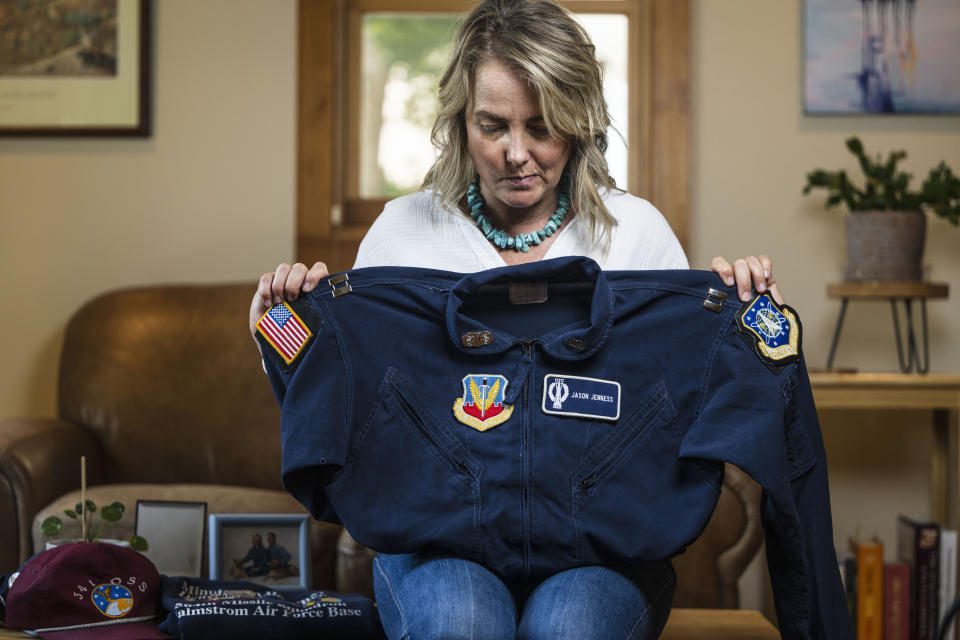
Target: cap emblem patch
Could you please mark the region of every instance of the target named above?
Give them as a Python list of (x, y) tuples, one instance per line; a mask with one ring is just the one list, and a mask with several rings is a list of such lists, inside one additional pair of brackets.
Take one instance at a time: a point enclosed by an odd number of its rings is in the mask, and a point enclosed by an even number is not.
[(97, 586), (91, 593), (91, 600), (96, 608), (104, 615), (113, 618), (119, 618), (128, 614), (134, 606), (133, 594), (129, 589), (122, 585), (108, 583)]
[(463, 378), (463, 396), (457, 399), (453, 407), (455, 417), (461, 422), (479, 431), (484, 431), (503, 423), (511, 417), (514, 407), (504, 404), (505, 392), (508, 381), (504, 376), (496, 374), (469, 374)]

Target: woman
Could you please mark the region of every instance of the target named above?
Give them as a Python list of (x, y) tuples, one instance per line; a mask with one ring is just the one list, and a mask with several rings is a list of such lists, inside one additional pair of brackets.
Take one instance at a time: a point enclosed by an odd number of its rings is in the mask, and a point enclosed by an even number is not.
[[(431, 136), (440, 153), (418, 193), (390, 201), (361, 244), (355, 266), (411, 266), (468, 272), (562, 256), (586, 255), (606, 269), (687, 269), (687, 261), (678, 242), (661, 214), (651, 204), (615, 188), (604, 159), (609, 119), (601, 88), (601, 70), (588, 36), (568, 12), (552, 2), (536, 0), (485, 0), (470, 13), (459, 30), (452, 58), (439, 84), (440, 111)], [(507, 584), (483, 566), (452, 555), (423, 554), (378, 556), (374, 568), (377, 599), (383, 623), (390, 638), (656, 638), (666, 621), (676, 583), (669, 561), (640, 568), (587, 566), (565, 571), (540, 581)], [(320, 261), (312, 266), (283, 264), (261, 278), (251, 309), (251, 329), (269, 306), (314, 288), (328, 272)], [(741, 297), (749, 300), (751, 287), (778, 296), (769, 257), (738, 259), (732, 266), (722, 258), (713, 259), (712, 269), (730, 285), (736, 283)]]

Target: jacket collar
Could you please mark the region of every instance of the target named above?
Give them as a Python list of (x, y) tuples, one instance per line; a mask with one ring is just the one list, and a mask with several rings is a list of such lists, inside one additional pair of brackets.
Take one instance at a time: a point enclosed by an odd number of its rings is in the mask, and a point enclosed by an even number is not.
[[(593, 289), (588, 324), (579, 323), (558, 328), (546, 334), (534, 337), (548, 355), (564, 360), (579, 360), (590, 356), (601, 347), (612, 323), (612, 300), (605, 276), (597, 263), (587, 257), (565, 257), (482, 271), (467, 275), (455, 284), (448, 295), (445, 312), (445, 320), (449, 337), (457, 349), (465, 353), (487, 355), (502, 352), (524, 340), (528, 336), (514, 336), (502, 331), (488, 327), (462, 313), (463, 301), (484, 285), (533, 282), (590, 284)], [(522, 307), (516, 311), (522, 314)]]

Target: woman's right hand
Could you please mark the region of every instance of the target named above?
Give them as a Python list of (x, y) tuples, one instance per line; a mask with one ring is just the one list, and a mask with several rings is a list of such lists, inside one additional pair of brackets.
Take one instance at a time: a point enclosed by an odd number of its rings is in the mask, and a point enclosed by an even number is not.
[(308, 292), (315, 288), (322, 278), (329, 275), (327, 267), (323, 262), (316, 262), (309, 270), (302, 262), (291, 265), (285, 263), (279, 264), (274, 272), (266, 273), (261, 276), (258, 287), (251, 304), (249, 320), (251, 334), (256, 341), (256, 324), (268, 309), (284, 300), (289, 301), (297, 299), (302, 288), (304, 292)]

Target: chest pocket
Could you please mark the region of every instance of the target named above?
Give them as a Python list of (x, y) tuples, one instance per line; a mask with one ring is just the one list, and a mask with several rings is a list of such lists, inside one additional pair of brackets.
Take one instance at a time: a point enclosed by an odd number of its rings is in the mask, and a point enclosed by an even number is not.
[(426, 407), (415, 390), (396, 369), (390, 367), (379, 389), (377, 400), (352, 444), (344, 469), (327, 489), (328, 497), (346, 527), (354, 538), (376, 550), (391, 553), (408, 553), (441, 540), (449, 547), (450, 540), (460, 547), (452, 550), (478, 561), (481, 555), (479, 482), (481, 467), (468, 450)]
[(581, 465), (570, 477), (571, 505), (576, 530), (578, 560), (582, 563), (604, 562), (614, 558), (637, 562), (649, 562), (671, 556), (683, 542), (684, 537), (694, 538), (708, 519), (719, 493), (722, 476), (706, 474), (699, 463), (679, 459), (680, 435), (675, 425), (676, 410), (663, 383), (659, 382), (637, 403), (637, 408), (619, 421), (618, 428), (588, 451)]

